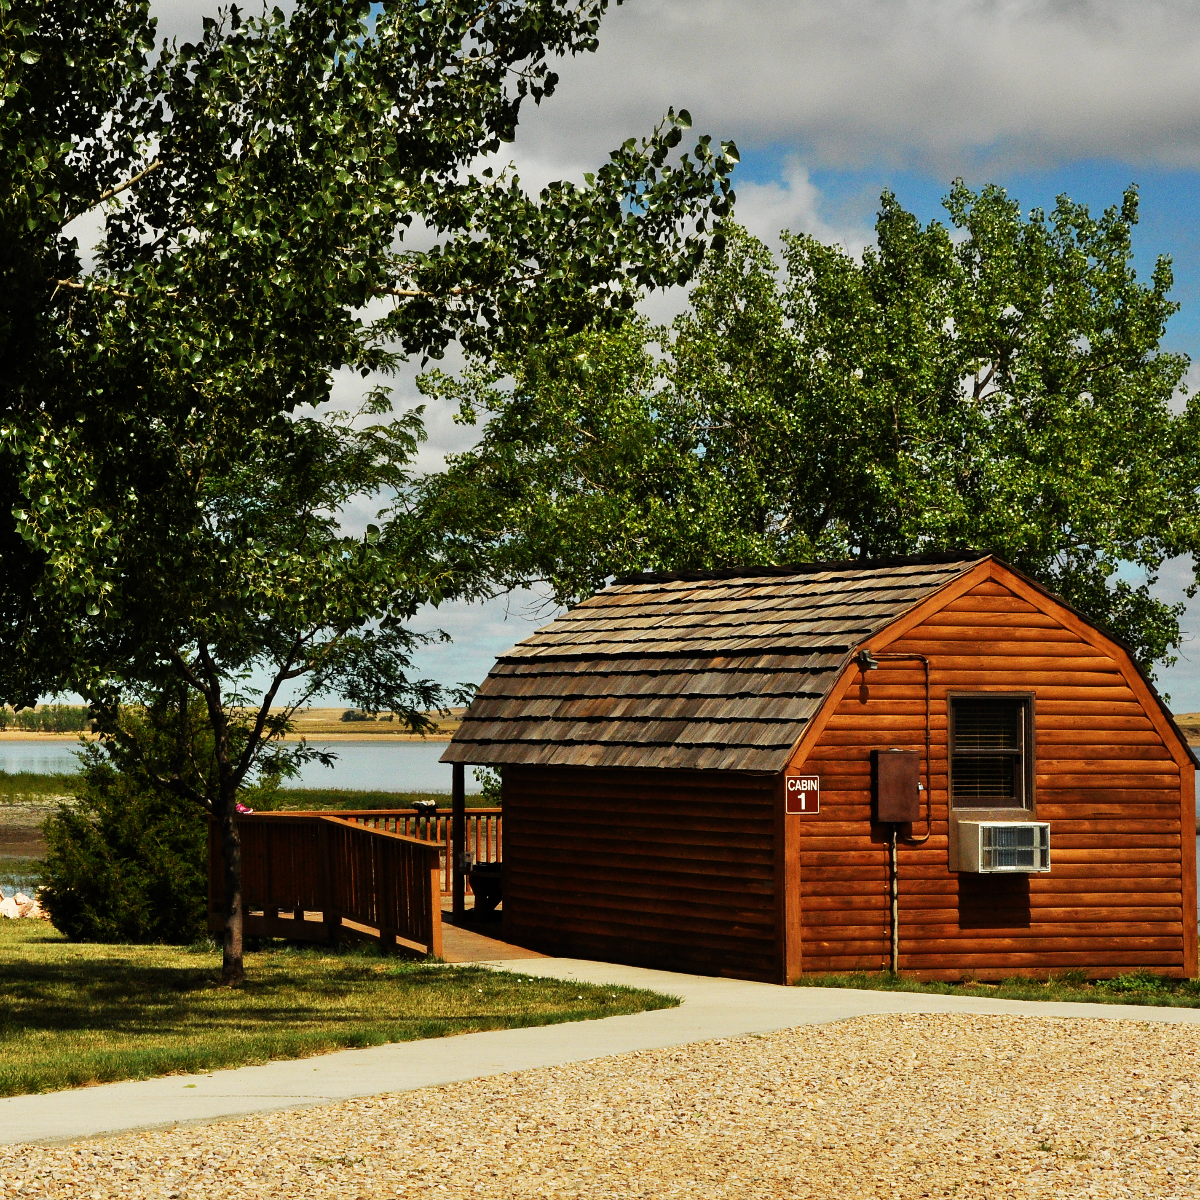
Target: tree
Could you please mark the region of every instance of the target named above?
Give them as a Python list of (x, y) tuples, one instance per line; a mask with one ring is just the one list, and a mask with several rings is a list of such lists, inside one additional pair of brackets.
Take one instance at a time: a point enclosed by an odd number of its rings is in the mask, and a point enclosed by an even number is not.
[[(1160, 258), (1147, 284), (1139, 281), (1131, 263), (1137, 192), (1096, 218), (1067, 198), (1028, 216), (998, 187), (975, 194), (958, 182), (945, 201), (957, 238), (940, 222), (922, 225), (885, 192), (876, 229), (878, 242), (858, 259), (805, 235), (785, 235), (784, 277), (763, 244), (735, 230), (724, 255), (706, 260), (685, 312), (670, 329), (581, 334), (451, 379), (431, 374), (426, 389), (460, 404), (460, 419), (491, 418), (479, 444), (427, 485), (427, 502), (437, 521), (472, 524), (505, 585), (547, 580), (557, 601), (571, 603), (615, 573), (912, 553), (970, 545), (994, 551), (1130, 642), (1143, 666), (1171, 660), (1180, 613), (1151, 594), (1165, 557), (1200, 552), (1195, 481), (1200, 455), (1200, 406), (1173, 411), (1189, 360), (1159, 347), (1173, 304), (1170, 263)], [(1138, 584), (1118, 573), (1128, 563), (1145, 574)]]
[[(553, 93), (552, 57), (592, 50), (607, 0), (302, 0), (291, 13), (245, 19), (235, 7), (206, 22), (200, 43), (151, 53), (154, 28), (144, 0), (119, 0), (103, 9), (73, 0), (0, 0), (4, 273), (20, 286), (0, 325), (0, 356), (17, 367), (0, 386), (0, 450), (10, 484), (3, 546), (14, 565), (5, 593), (2, 698), (25, 704), (42, 692), (71, 688), (88, 699), (106, 736), (128, 741), (119, 700), (131, 689), (183, 684), (205, 700), (217, 772), (205, 791), (167, 773), (158, 782), (200, 802), (220, 823), (227, 870), (224, 981), (240, 981), (242, 911), (235, 795), (263, 760), (288, 715), (270, 711), (282, 688), (304, 678), (301, 695), (334, 686), (352, 703), (404, 712), (415, 728), (439, 692), (407, 674), (416, 637), (402, 624), (420, 602), (473, 588), (472, 560), (441, 555), (412, 535), (403, 505), (362, 539), (341, 537), (336, 517), (353, 495), (393, 500), (420, 435), (418, 415), (362, 427), (323, 413), (335, 370), (390, 371), (405, 354), (439, 355), (454, 338), (477, 353), (535, 341), (547, 330), (618, 324), (637, 289), (684, 281), (702, 258), (712, 222), (727, 210), (735, 148), (701, 138), (691, 155), (675, 152), (690, 119), (674, 112), (645, 141), (628, 140), (581, 186), (559, 183), (530, 198), (514, 176), (478, 164), (512, 138), (522, 102)], [(99, 205), (107, 208), (105, 236), (90, 270), (63, 231), (72, 218)], [(386, 414), (386, 391), (374, 390), (364, 419)], [(432, 248), (406, 249), (409, 228), (422, 228)], [(268, 672), (264, 692), (247, 686), (254, 669)]]

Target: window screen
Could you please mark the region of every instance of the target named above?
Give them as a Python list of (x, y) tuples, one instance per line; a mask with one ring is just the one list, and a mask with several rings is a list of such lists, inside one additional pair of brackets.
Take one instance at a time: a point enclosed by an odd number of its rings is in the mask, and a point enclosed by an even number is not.
[(952, 790), (955, 805), (965, 807), (1022, 807), (1024, 803), (1026, 701), (1018, 699), (965, 698), (952, 700)]

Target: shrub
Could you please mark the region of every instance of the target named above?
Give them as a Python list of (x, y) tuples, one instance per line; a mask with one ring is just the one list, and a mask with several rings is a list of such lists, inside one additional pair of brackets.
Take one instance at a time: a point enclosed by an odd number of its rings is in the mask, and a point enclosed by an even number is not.
[(197, 701), (188, 706), (184, 698), (151, 694), (141, 703), (124, 708), (121, 738), (85, 746), (80, 753), (81, 770), (72, 782), (76, 800), (61, 806), (43, 827), (48, 849), (44, 862), (42, 902), (57, 929), (79, 941), (188, 944), (207, 936), (207, 814), (198, 802), (176, 794), (159, 781), (174, 778), (200, 795), (207, 795), (206, 770), (212, 758), (212, 742)]
[(207, 818), (198, 805), (160, 792), (131, 773), (118, 771), (94, 745), (83, 752), (83, 767), (75, 783), (77, 803), (61, 807), (43, 826), (48, 848), (43, 867), (41, 901), (56, 927), (74, 941), (189, 944), (207, 935)]
[(1143, 969), (1102, 981), (1098, 986), (1107, 991), (1121, 993), (1146, 993), (1169, 992), (1175, 990), (1176, 981), (1159, 975), (1147, 969)]

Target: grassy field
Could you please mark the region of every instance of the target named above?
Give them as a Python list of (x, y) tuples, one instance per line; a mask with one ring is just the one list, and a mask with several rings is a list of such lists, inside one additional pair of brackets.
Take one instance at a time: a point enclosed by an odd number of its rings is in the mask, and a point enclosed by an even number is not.
[[(323, 737), (378, 740), (376, 739), (419, 741), (422, 737), (404, 731), (404, 727), (389, 713), (373, 718), (359, 712), (358, 719), (349, 720), (343, 719), (349, 708), (314, 708), (302, 710), (294, 715), (292, 737), (302, 736), (319, 739)], [(434, 712), (425, 714), (434, 722), (436, 730), (428, 735), (431, 740), (447, 741), (459, 728), (464, 708), (455, 708), (448, 713)]]
[(0, 805), (48, 803), (70, 794), (73, 777), (70, 773), (42, 774), (28, 772), (18, 772), (10, 773), (0, 770)]
[[(260, 798), (255, 801), (258, 806), (274, 810), (339, 809), (370, 809), (411, 807), (415, 801), (433, 801), (441, 807), (450, 807), (449, 793), (377, 791), (329, 788), (285, 788), (280, 789), (272, 800), (265, 802)], [(71, 795), (74, 776), (68, 773), (42, 774), (27, 772), (7, 773), (0, 769), (0, 806), (48, 804)], [(466, 801), (467, 807), (489, 807), (491, 803), (478, 794), (467, 794)], [(0, 824), (5, 819), (0, 807)]]
[[(320, 789), (280, 788), (277, 799), (264, 806), (272, 811), (383, 809), (411, 807), (415, 801), (434, 801), (439, 807), (450, 808), (451, 797), (446, 793), (364, 791), (347, 789)], [(495, 806), (478, 794), (468, 794), (465, 798), (467, 808)]]
[(47, 922), (0, 921), (0, 970), (4, 1000), (0, 1015), (0, 1097), (125, 1079), (204, 1071), (277, 1059), (305, 1057), (344, 1047), (359, 1047), (478, 1031), (583, 1020), (674, 1006), (677, 1000), (646, 991), (535, 979), (504, 972), (384, 958), (365, 951), (289, 948), (280, 943), (247, 955), (247, 982), (240, 990), (218, 987), (220, 953), (210, 945), (191, 948), (68, 944)]
[(1107, 980), (1088, 981), (1082, 971), (1067, 971), (1046, 982), (1015, 977), (994, 984), (966, 981), (960, 983), (920, 982), (886, 973), (861, 973), (804, 977), (795, 986), (878, 990), (961, 996), (983, 996), (1016, 1000), (1059, 1001), (1200, 1008), (1200, 980), (1180, 980), (1157, 975), (1149, 971), (1138, 971)]

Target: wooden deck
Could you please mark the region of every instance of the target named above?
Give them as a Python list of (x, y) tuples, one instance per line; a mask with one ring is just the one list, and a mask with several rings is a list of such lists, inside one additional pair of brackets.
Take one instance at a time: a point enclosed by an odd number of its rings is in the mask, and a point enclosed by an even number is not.
[[(385, 952), (441, 955), (441, 865), (438, 844), (382, 829), (368, 828), (329, 814), (263, 813), (237, 818), (242, 851), (242, 885), (246, 936), (273, 936), (299, 940), (336, 942), (343, 930), (376, 940)], [(224, 930), (223, 858), (216, 820), (210, 821), (208, 922), (212, 933)]]
[[(389, 810), (342, 810), (323, 814), (336, 816), (367, 828), (386, 831), (437, 844), (440, 848), (441, 892), (446, 895), (451, 893), (453, 881), (451, 845), (453, 832), (452, 809), (440, 807), (434, 816), (425, 816), (410, 808)], [(501, 807), (468, 809), (465, 815), (465, 848), (476, 863), (499, 863), (503, 857), (503, 823)], [(465, 880), (465, 891), (470, 894), (470, 883)]]
[[(343, 936), (376, 941), (386, 952), (423, 956), (430, 953), (452, 963), (538, 956), (497, 940), (501, 925), (498, 915), (476, 926), (469, 882), (464, 878), (468, 914), (455, 926), (448, 921), (453, 883), (452, 853), (453, 822), (449, 808), (427, 816), (410, 809), (248, 814), (238, 819), (242, 848), (246, 935), (315, 942), (334, 941)], [(504, 842), (500, 808), (479, 808), (465, 813), (466, 848), (476, 862), (500, 862)], [(216, 822), (210, 822), (208, 926), (213, 933), (224, 929), (222, 859)]]

